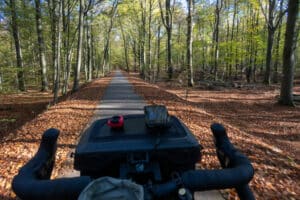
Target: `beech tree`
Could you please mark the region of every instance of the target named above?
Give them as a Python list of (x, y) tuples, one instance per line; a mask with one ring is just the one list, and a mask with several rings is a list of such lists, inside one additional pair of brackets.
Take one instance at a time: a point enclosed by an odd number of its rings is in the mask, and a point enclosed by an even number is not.
[(82, 60), (82, 48), (83, 32), (84, 14), (84, 4), (83, 0), (79, 0), (79, 8), (78, 27), (78, 38), (77, 43), (76, 60), (76, 64), (74, 72), (74, 76), (73, 91), (77, 91), (79, 89), (80, 73), (81, 66)]
[[(277, 10), (278, 0), (268, 0), (267, 9), (267, 11), (264, 7), (261, 1), (262, 0), (259, 0), (262, 11), (265, 18), (267, 27), (268, 35), (267, 43), (266, 56), (265, 73), (263, 82), (268, 85), (270, 84), (271, 80), (271, 72), (272, 52), (274, 40), (274, 36), (275, 32), (279, 25), (281, 21), (281, 19), (286, 11), (281, 9), (279, 13), (275, 11)], [(279, 0), (279, 1), (283, 1), (284, 0)]]
[(24, 71), (22, 51), (21, 46), (18, 23), (17, 16), (16, 1), (12, 0), (8, 1), (10, 2), (6, 2), (8, 5), (10, 9), (11, 19), (11, 25), (12, 33), (14, 40), (16, 56), (18, 72), (17, 71), (17, 75), (18, 89), (21, 91), (25, 91), (25, 90)]
[(193, 36), (192, 32), (193, 30), (193, 17), (192, 19), (193, 13), (192, 15), (193, 9), (193, 0), (187, 0), (188, 13), (187, 18), (187, 62), (188, 80), (188, 86), (192, 86), (194, 85), (193, 74), (192, 56), (193, 54), (192, 55), (193, 50), (192, 46)]
[(217, 77), (219, 61), (219, 33), (220, 19), (220, 15), (223, 5), (223, 0), (218, 0), (216, 1), (215, 10), (215, 19), (214, 23), (213, 38), (214, 57), (214, 78), (216, 81)]
[[(172, 79), (173, 75), (172, 56), (172, 32), (173, 14), (170, 0), (165, 0), (165, 9), (162, 8), (162, 5), (161, 0), (158, 0), (161, 14), (161, 17), (162, 21), (167, 33), (167, 60), (168, 78), (171, 79)], [(173, 1), (173, 7), (175, 3)]]
[(299, 11), (299, 0), (289, 0), (288, 5), (288, 14), (286, 27), (285, 38), (284, 48), (283, 55), (283, 77), (281, 85), (279, 104), (288, 105), (294, 106), (293, 99), (293, 82), (294, 78), (295, 56), (295, 52), (297, 45), (297, 39), (299, 32), (299, 24), (297, 28), (297, 23)]
[(42, 22), (41, 15), (40, 0), (35, 0), (36, 14), (36, 25), (38, 42), (39, 52), (39, 56), (41, 71), (41, 80), (42, 84), (41, 87), (41, 91), (47, 91), (48, 89), (47, 71), (45, 49), (45, 44), (43, 34)]

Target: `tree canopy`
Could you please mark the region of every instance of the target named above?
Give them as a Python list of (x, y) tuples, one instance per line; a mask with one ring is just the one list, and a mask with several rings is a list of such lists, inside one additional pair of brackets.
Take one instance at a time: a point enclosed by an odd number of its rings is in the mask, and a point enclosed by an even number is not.
[[(264, 81), (266, 84), (277, 83), (281, 76), (284, 37), (287, 18), (287, 2), (282, 0), (215, 0), (211, 1), (199, 0), (79, 0), (15, 1), (1, 0), (0, 15), (0, 88), (2, 92), (13, 90), (25, 90), (32, 87), (39, 87), (43, 90), (50, 88), (54, 91), (65, 93), (71, 88), (77, 90), (81, 81), (88, 81), (104, 75), (112, 69), (119, 68), (129, 71), (138, 71), (145, 80), (154, 81), (161, 79), (172, 80), (184, 76), (184, 83), (192, 86), (194, 81), (210, 79), (217, 81), (225, 81), (244, 80), (248, 82)], [(296, 74), (299, 67), (298, 58), (300, 54), (299, 48), (295, 51), (296, 57)], [(296, 35), (300, 32), (297, 28)], [(295, 25), (299, 27), (299, 21)]]

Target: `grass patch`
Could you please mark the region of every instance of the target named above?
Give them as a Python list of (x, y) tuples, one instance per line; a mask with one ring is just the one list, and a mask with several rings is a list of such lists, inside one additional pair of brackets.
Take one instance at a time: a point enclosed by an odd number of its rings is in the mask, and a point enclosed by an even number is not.
[(5, 119), (0, 119), (0, 122), (4, 122), (11, 123), (15, 122), (17, 120), (14, 118), (3, 118)]

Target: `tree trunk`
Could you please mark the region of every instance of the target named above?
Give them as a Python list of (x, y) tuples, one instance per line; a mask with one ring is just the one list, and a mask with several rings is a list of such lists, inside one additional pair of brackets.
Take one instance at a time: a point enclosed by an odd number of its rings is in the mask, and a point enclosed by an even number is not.
[(172, 22), (171, 9), (170, 0), (166, 0), (166, 18), (165, 16), (167, 27), (167, 53), (168, 71), (168, 78), (171, 79), (172, 79), (173, 75), (172, 56)]
[(171, 5), (170, 0), (165, 0), (165, 14), (163, 11), (162, 6), (160, 0), (159, 1), (159, 5), (161, 14), (161, 18), (167, 33), (167, 66), (168, 78), (171, 79), (172, 79), (173, 75), (172, 56), (172, 17)]
[(277, 36), (275, 51), (275, 56), (274, 69), (272, 79), (273, 83), (278, 83), (278, 73), (279, 57), (280, 42), (281, 36), (281, 26), (280, 24)]
[[(63, 86), (62, 93), (65, 95), (68, 89), (68, 85), (70, 76), (71, 67), (72, 51), (72, 49), (70, 43), (70, 19), (71, 15), (70, 0), (68, 0), (67, 3), (67, 15), (64, 14), (63, 26), (64, 36), (65, 34), (64, 41), (64, 46), (65, 56), (65, 73)], [(66, 11), (64, 10), (63, 10), (64, 12)]]
[(171, 37), (172, 39), (172, 29), (168, 28), (167, 31), (167, 62), (168, 74), (168, 78), (171, 79), (172, 79), (173, 75), (172, 57), (172, 42)]
[[(278, 28), (278, 32), (275, 47), (275, 57), (274, 68), (273, 75), (272, 79), (273, 83), (278, 83), (278, 73), (279, 57), (280, 42), (281, 38), (281, 34), (282, 18), (279, 22)], [(280, 12), (283, 12), (283, 1), (281, 1), (280, 4)]]
[[(238, 70), (239, 60), (238, 51), (239, 53), (238, 49), (239, 49), (238, 45), (235, 45), (235, 77), (233, 78), (237, 79), (238, 77)], [(238, 43), (239, 39), (238, 37), (239, 33), (239, 20), (237, 20), (236, 27), (236, 40)]]
[(133, 48), (134, 62), (134, 72), (137, 72), (137, 53), (136, 46), (136, 42), (134, 39), (133, 44)]
[(286, 28), (285, 39), (283, 55), (283, 80), (282, 78), (280, 97), (279, 103), (283, 104), (284, 105), (294, 105), (293, 100), (293, 81), (294, 77), (295, 57), (295, 52), (297, 45), (297, 37), (299, 33), (298, 33), (296, 29), (297, 25), (297, 19), (299, 11), (299, 0), (289, 0), (288, 7), (288, 14)]
[(48, 0), (49, 10), (49, 12), (51, 20), (51, 41), (52, 59), (52, 66), (53, 70), (52, 83), (53, 83), (52, 92), (54, 92), (55, 84), (57, 77), (56, 78), (57, 72), (56, 73), (57, 68), (56, 63), (57, 63), (56, 58), (57, 60), (56, 53), (56, 40), (57, 34), (56, 36), (57, 30), (56, 31), (57, 25), (57, 16), (55, 11), (56, 9), (57, 4), (55, 0)]
[(3, 89), (2, 82), (3, 84), (3, 75), (0, 67), (0, 91), (4, 90)]
[(231, 31), (230, 44), (230, 57), (231, 57), (229, 69), (229, 78), (231, 81), (232, 77), (232, 67), (234, 62), (233, 57), (234, 59), (233, 46), (234, 32), (235, 26), (235, 22), (237, 11), (237, 0), (234, 0), (234, 11), (232, 21), (232, 27)]
[(157, 44), (157, 68), (156, 79), (158, 79), (160, 74), (160, 50), (161, 38), (160, 34), (161, 36), (161, 25), (159, 25), (158, 28)]
[(272, 53), (274, 38), (274, 29), (273, 29), (269, 27), (268, 30), (268, 39), (267, 44), (266, 61), (266, 67), (265, 71), (264, 80), (263, 82), (268, 85), (270, 84), (271, 67)]
[(58, 9), (57, 24), (57, 33), (56, 56), (56, 65), (55, 63), (56, 69), (56, 78), (54, 88), (54, 103), (57, 103), (58, 99), (58, 95), (60, 86), (60, 82), (61, 66), (61, 48), (62, 36), (61, 32), (62, 26), (62, 16), (63, 12), (62, 11), (62, 5), (63, 1), (59, 1)]
[(96, 59), (97, 51), (96, 51), (97, 49), (95, 47), (95, 38), (93, 32), (92, 26), (90, 26), (91, 38), (91, 59), (92, 61), (91, 66), (92, 64), (91, 75), (91, 76), (93, 80), (96, 76), (95, 77), (96, 63), (97, 62)]
[(140, 0), (141, 18), (141, 24), (139, 30), (139, 40), (140, 52), (139, 56), (140, 60), (140, 76), (143, 78), (147, 77), (146, 76), (145, 70), (146, 66), (145, 46), (146, 32), (146, 19), (145, 12), (146, 14), (145, 8), (146, 10), (144, 3), (146, 3), (142, 0)]
[(79, 88), (80, 76), (80, 72), (82, 61), (82, 50), (83, 32), (83, 27), (84, 23), (83, 14), (84, 16), (83, 0), (79, 0), (80, 6), (79, 10), (78, 25), (78, 41), (77, 45), (76, 62), (76, 66), (74, 72), (74, 76), (73, 91), (77, 91)]
[(216, 4), (215, 13), (215, 20), (213, 36), (214, 48), (214, 79), (217, 80), (218, 69), (219, 51), (219, 31), (220, 17), (220, 13), (222, 8), (223, 2), (223, 0), (217, 0)]
[(104, 48), (103, 59), (102, 63), (103, 61), (102, 66), (102, 76), (104, 76), (106, 68), (107, 68), (108, 57), (109, 49), (109, 41), (110, 43), (109, 38), (111, 36), (107, 35), (106, 42)]
[(18, 72), (17, 71), (18, 85), (18, 89), (21, 91), (25, 91), (25, 85), (23, 63), (22, 53), (19, 34), (19, 29), (17, 21), (16, 5), (16, 1), (12, 0), (10, 0), (10, 6), (9, 4), (11, 15), (11, 23), (13, 35), (15, 46), (16, 56)]
[(192, 57), (193, 53), (192, 45), (193, 37), (192, 39), (193, 21), (192, 16), (193, 4), (193, 0), (187, 0), (188, 8), (187, 25), (187, 62), (188, 80), (188, 87), (190, 87), (194, 86), (193, 73)]
[(106, 74), (105, 73), (105, 70), (108, 64), (108, 70), (110, 70), (110, 58), (109, 60), (110, 54), (110, 36), (113, 25), (113, 23), (114, 19), (118, 4), (118, 0), (115, 0), (112, 7), (110, 14), (110, 22), (108, 30), (106, 36), (106, 43), (104, 47), (103, 59), (102, 68), (102, 75)]
[[(89, 83), (92, 79), (92, 49), (91, 32), (91, 26), (89, 21), (87, 20), (86, 21), (86, 42), (87, 50), (86, 48), (87, 58), (87, 63), (86, 61), (87, 67), (87, 80)], [(86, 18), (87, 19), (87, 15)]]
[[(269, 0), (268, 3), (268, 16), (267, 16), (265, 11), (260, 0), (259, 2), (265, 18), (268, 30), (268, 36), (267, 49), (266, 56), (265, 71), (264, 78), (263, 82), (267, 85), (269, 85), (271, 80), (271, 72), (272, 56), (272, 52), (275, 32), (281, 20), (284, 15), (285, 11), (281, 10), (277, 12), (278, 8), (277, 7), (278, 3), (277, 0)], [(275, 14), (277, 13), (277, 17)], [(282, 1), (281, 4), (282, 6)]]
[(40, 0), (35, 0), (36, 12), (36, 24), (38, 41), (39, 51), (39, 58), (41, 70), (41, 82), (42, 84), (41, 91), (47, 91), (48, 89), (47, 71), (45, 53), (45, 45), (43, 36), (43, 32), (41, 15)]
[(148, 26), (148, 54), (147, 58), (148, 64), (149, 75), (150, 83), (153, 79), (152, 64), (151, 56), (152, 58), (151, 45), (151, 34), (152, 12), (153, 4), (152, 0), (149, 0), (149, 9)]
[(92, 81), (93, 63), (93, 52), (92, 54), (93, 47), (92, 42), (91, 29), (91, 25), (89, 25), (88, 28), (88, 81)]
[(126, 71), (129, 72), (129, 68), (128, 55), (127, 40), (123, 27), (121, 20), (119, 20), (119, 23), (121, 31), (123, 41), (124, 51), (124, 56), (126, 67)]

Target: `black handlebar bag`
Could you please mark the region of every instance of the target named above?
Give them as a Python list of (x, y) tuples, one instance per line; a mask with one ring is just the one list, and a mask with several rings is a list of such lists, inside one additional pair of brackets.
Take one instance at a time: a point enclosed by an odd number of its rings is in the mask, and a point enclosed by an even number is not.
[(166, 107), (162, 105), (152, 105), (148, 106), (145, 106), (144, 108), (145, 118), (145, 122), (148, 128), (166, 128), (170, 126), (170, 117), (169, 115)]

